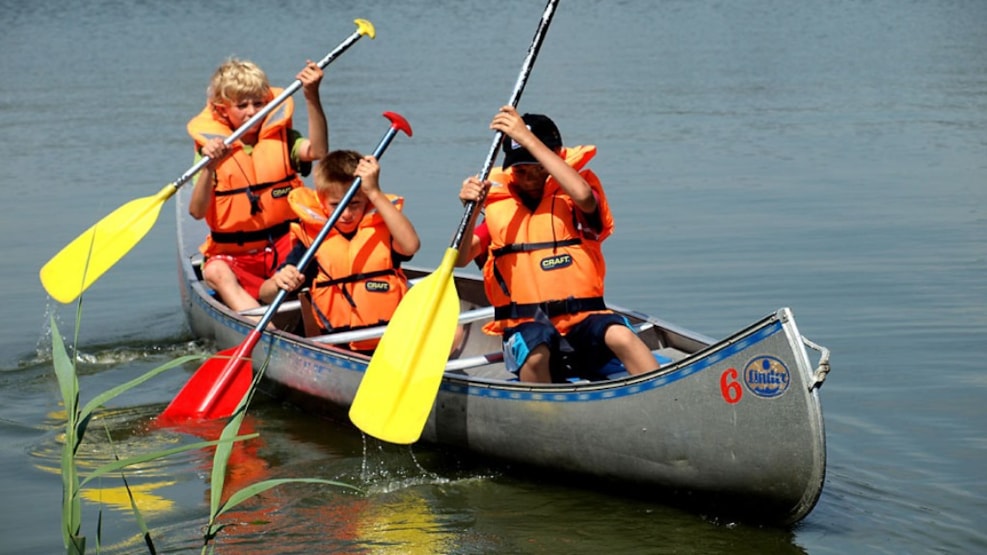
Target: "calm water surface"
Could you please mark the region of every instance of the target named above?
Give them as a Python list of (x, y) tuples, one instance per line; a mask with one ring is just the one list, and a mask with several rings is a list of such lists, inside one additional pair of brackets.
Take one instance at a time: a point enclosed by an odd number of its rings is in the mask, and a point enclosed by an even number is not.
[[(610, 194), (619, 229), (607, 246), (610, 299), (716, 337), (783, 306), (793, 307), (805, 336), (832, 349), (833, 370), (822, 392), (830, 458), (825, 489), (815, 510), (792, 530), (762, 529), (683, 511), (653, 499), (628, 499), (596, 491), (591, 484), (555, 485), (425, 446), (403, 449), (366, 442), (355, 430), (272, 402), (256, 407), (250, 424), (262, 437), (233, 462), (239, 484), (263, 477), (322, 476), (369, 487), (373, 494), (360, 498), (332, 488), (288, 487), (272, 490), (233, 516), (217, 544), (223, 553), (393, 552), (398, 553), (971, 553), (987, 551), (987, 412), (987, 186), (987, 3), (977, 0), (781, 2), (563, 0), (521, 102), (521, 110), (553, 114), (568, 144), (597, 143), (600, 153), (594, 164)], [(0, 1), (0, 170), (3, 191), (0, 350), (0, 553), (45, 555), (61, 552), (59, 463), (61, 412), (51, 364), (48, 317), (72, 336), (76, 309), (47, 300), (37, 270), (73, 237), (126, 201), (152, 194), (193, 163), (185, 122), (203, 106), (206, 81), (216, 65), (230, 54), (254, 59), (280, 87), (290, 83), (306, 58), (319, 59), (355, 29), (355, 17), (373, 21), (379, 37), (361, 41), (330, 67), (323, 88), (333, 146), (370, 150), (386, 127), (381, 111), (399, 111), (411, 122), (415, 135), (392, 145), (383, 164), (385, 189), (402, 195), (425, 244), (415, 263), (437, 265), (462, 214), (455, 196), (462, 177), (480, 170), (492, 136), (486, 125), (507, 98), (544, 5), (543, 1), (293, 2), (280, 9), (268, 2), (31, 2)], [(84, 400), (181, 354), (212, 352), (189, 336), (178, 306), (172, 204), (168, 204), (146, 239), (86, 293), (78, 341)], [(145, 516), (162, 553), (197, 553), (208, 506), (208, 455), (192, 453), (145, 465), (129, 476), (146, 495)], [(146, 429), (194, 368), (194, 364), (117, 399), (90, 432), (80, 454), (85, 469), (113, 459), (107, 429), (120, 456), (191, 442), (192, 434)], [(118, 481), (107, 479), (92, 490), (103, 495), (104, 553), (144, 553), (130, 512), (113, 503)], [(83, 530), (94, 550), (98, 503), (87, 499)]]

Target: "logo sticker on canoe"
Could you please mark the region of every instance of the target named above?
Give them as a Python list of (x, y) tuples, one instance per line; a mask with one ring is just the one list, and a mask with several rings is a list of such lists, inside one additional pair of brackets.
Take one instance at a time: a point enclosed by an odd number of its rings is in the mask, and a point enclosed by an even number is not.
[(540, 261), (541, 270), (548, 271), (564, 268), (571, 265), (573, 262), (572, 257), (568, 254), (562, 254), (545, 258)]
[(385, 281), (378, 281), (370, 280), (365, 282), (365, 287), (368, 292), (382, 292), (386, 293), (390, 290), (390, 286), (389, 282)]
[(788, 389), (790, 382), (790, 371), (781, 360), (773, 356), (764, 355), (756, 357), (748, 362), (743, 371), (743, 381), (750, 391), (759, 397), (772, 398), (781, 396)]

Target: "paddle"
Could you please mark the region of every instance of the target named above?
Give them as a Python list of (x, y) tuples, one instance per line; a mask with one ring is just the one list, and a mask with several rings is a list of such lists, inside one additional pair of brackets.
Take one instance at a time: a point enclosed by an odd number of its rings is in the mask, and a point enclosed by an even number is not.
[[(62, 303), (69, 303), (73, 301), (123, 257), (145, 236), (156, 221), (162, 205), (212, 160), (205, 155), (201, 160), (189, 169), (174, 182), (165, 186), (154, 195), (133, 200), (119, 207), (80, 235), (49, 260), (40, 270), (40, 279), (49, 296)], [(230, 145), (261, 121), (303, 85), (296, 79), (290, 86), (224, 140), (225, 145)], [(375, 38), (375, 29), (368, 20), (356, 19), (357, 30), (340, 44), (316, 65), (323, 69), (364, 35)]]
[[(280, 290), (259, 322), (238, 347), (221, 351), (204, 363), (192, 376), (187, 383), (163, 412), (160, 417), (171, 420), (196, 418), (207, 419), (225, 417), (231, 415), (250, 388), (253, 378), (251, 355), (253, 349), (288, 292)], [(303, 273), (318, 249), (360, 187), (361, 180), (358, 176), (297, 264), (299, 271)], [(402, 131), (410, 137), (413, 132), (407, 121), (400, 115), (392, 112), (384, 112), (383, 116), (391, 121), (391, 125), (380, 141), (373, 153), (374, 157), (380, 158), (398, 131)]]
[[(452, 274), (464, 235), (473, 218), (478, 203), (470, 201), (452, 242), (436, 270), (410, 289), (395, 311), (378, 345), (357, 391), (349, 412), (351, 421), (367, 434), (392, 443), (409, 444), (419, 439), (436, 396), (453, 341), (459, 313), (459, 300)], [(509, 103), (516, 108), (559, 0), (549, 0), (524, 61)], [(497, 131), (479, 179), (488, 178), (504, 133)]]

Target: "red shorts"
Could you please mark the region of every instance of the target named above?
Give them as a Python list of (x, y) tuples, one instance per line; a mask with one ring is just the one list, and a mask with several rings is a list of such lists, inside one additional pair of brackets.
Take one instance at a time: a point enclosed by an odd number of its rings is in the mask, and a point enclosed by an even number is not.
[(273, 244), (260, 251), (244, 254), (221, 254), (208, 257), (203, 264), (203, 268), (215, 261), (223, 261), (231, 268), (242, 288), (255, 299), (259, 298), (259, 290), (264, 281), (274, 275), (280, 265), (282, 265), (293, 246), (293, 241), (290, 233), (286, 233)]

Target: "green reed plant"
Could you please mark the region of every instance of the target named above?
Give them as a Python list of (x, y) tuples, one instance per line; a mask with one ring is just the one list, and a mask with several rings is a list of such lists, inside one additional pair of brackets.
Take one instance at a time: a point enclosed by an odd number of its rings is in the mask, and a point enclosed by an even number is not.
[[(66, 413), (65, 438), (61, 459), (61, 471), (63, 487), (62, 520), (63, 543), (68, 555), (85, 555), (86, 538), (81, 532), (81, 489), (94, 479), (119, 472), (129, 495), (131, 507), (150, 554), (156, 553), (151, 535), (123, 472), (128, 467), (187, 451), (215, 446), (211, 476), (210, 510), (201, 553), (213, 553), (214, 547), (212, 541), (225, 526), (219, 522), (219, 517), (250, 498), (279, 485), (290, 483), (324, 484), (362, 491), (354, 486), (340, 482), (316, 478), (271, 479), (252, 484), (233, 493), (225, 502), (221, 502), (227, 467), (234, 442), (247, 440), (260, 436), (255, 433), (238, 435), (246, 410), (267, 364), (259, 370), (251, 387), (216, 440), (200, 442), (122, 459), (100, 466), (83, 477), (79, 473), (75, 458), (96, 410), (112, 399), (166, 371), (205, 358), (201, 355), (182, 356), (151, 370), (136, 378), (100, 394), (80, 408), (79, 384), (75, 356), (70, 356), (52, 314), (50, 321), (52, 336), (52, 360)], [(102, 513), (100, 509), (96, 537), (96, 551), (100, 552)], [(74, 345), (78, 345), (78, 333), (81, 316), (81, 300), (76, 315)], [(113, 442), (107, 429), (107, 434), (111, 447)]]
[(231, 494), (224, 504), (221, 500), (227, 466), (233, 445), (231, 439), (242, 437), (237, 435), (249, 404), (261, 376), (267, 365), (266, 360), (264, 365), (257, 374), (251, 387), (240, 403), (221, 433), (214, 455), (211, 474), (210, 509), (210, 516), (203, 539), (202, 555), (213, 553), (215, 547), (212, 541), (226, 525), (220, 524), (218, 520), (221, 515), (249, 499), (277, 486), (290, 483), (324, 484), (351, 489), (363, 493), (358, 487), (337, 481), (315, 478), (291, 478), (266, 480), (249, 485)]
[[(169, 456), (181, 452), (216, 445), (223, 441), (238, 441), (258, 436), (256, 434), (233, 437), (225, 437), (219, 440), (201, 442), (115, 461), (98, 467), (84, 477), (79, 474), (75, 458), (96, 409), (117, 396), (166, 371), (203, 357), (196, 355), (183, 356), (156, 368), (128, 382), (100, 394), (81, 407), (76, 362), (76, 357), (70, 357), (53, 316), (51, 320), (53, 365), (61, 393), (66, 415), (65, 436), (61, 459), (61, 471), (63, 486), (62, 521), (63, 543), (69, 555), (85, 555), (86, 539), (81, 533), (81, 491), (90, 481), (112, 473), (118, 472), (130, 466)], [(150, 534), (131, 494), (131, 504), (146, 541), (150, 542)], [(100, 538), (97, 533), (97, 553), (99, 549)], [(77, 312), (76, 330), (78, 330), (79, 316)], [(78, 331), (74, 340), (77, 345)]]

